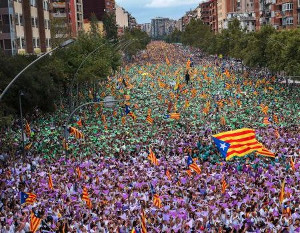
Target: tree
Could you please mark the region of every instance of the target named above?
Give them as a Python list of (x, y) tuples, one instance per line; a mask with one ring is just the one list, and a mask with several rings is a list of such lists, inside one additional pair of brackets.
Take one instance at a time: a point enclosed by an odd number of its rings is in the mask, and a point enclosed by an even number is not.
[(141, 29), (134, 28), (132, 29), (126, 29), (124, 34), (121, 39), (122, 42), (123, 40), (125, 45), (126, 43), (126, 47), (124, 48), (125, 54), (129, 56), (131, 58), (134, 54), (135, 56), (138, 51), (145, 49), (147, 45), (151, 40), (147, 33), (140, 30)]
[(51, 21), (50, 27), (51, 37), (51, 43), (52, 47), (56, 47), (71, 37), (71, 29), (68, 25), (70, 24), (67, 24), (65, 19), (57, 18), (53, 18)]
[(176, 28), (171, 34), (167, 36), (166, 41), (166, 42), (171, 43), (181, 43), (182, 39), (181, 36), (182, 38), (182, 32), (180, 31)]
[(105, 29), (105, 35), (108, 40), (117, 40), (118, 36), (117, 34), (118, 29), (116, 23), (116, 17), (114, 13), (106, 13), (106, 11), (103, 17), (104, 31)]
[(186, 29), (182, 34), (182, 43), (184, 44), (203, 49), (206, 52), (210, 44), (210, 40), (213, 36), (213, 33), (211, 33), (209, 26), (205, 24), (200, 20), (198, 20), (192, 19), (190, 23), (187, 25)]

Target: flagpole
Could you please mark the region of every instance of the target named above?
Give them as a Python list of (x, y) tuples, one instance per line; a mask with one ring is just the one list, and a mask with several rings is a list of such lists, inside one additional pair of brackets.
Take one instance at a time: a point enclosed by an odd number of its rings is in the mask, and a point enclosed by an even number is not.
[(22, 104), (22, 96), (24, 96), (23, 92), (21, 90), (19, 93), (19, 104), (20, 118), (21, 132), (22, 136), (21, 134), (22, 138), (22, 147), (23, 159), (25, 159), (25, 145), (24, 130), (23, 119)]

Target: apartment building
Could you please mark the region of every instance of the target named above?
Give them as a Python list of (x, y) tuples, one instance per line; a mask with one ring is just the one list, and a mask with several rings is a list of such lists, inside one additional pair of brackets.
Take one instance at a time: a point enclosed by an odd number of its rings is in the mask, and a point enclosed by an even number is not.
[(63, 32), (67, 35), (51, 35), (54, 37), (58, 37), (60, 38), (69, 36), (76, 37), (81, 30), (83, 30), (83, 4), (82, 0), (51, 0), (50, 9), (51, 16), (51, 20), (55, 21), (60, 25), (55, 25), (58, 27), (62, 27), (68, 29)]
[(3, 52), (8, 55), (23, 54), (36, 54), (43, 53), (50, 49), (50, 27), (49, 0), (0, 0), (0, 47)]
[(116, 18), (116, 23), (118, 27), (118, 35), (122, 35), (124, 34), (124, 30), (129, 27), (129, 13), (123, 8), (116, 4), (116, 12), (115, 10)]
[(300, 0), (276, 0), (276, 3), (271, 5), (271, 24), (277, 29), (288, 29), (297, 28), (300, 24)]

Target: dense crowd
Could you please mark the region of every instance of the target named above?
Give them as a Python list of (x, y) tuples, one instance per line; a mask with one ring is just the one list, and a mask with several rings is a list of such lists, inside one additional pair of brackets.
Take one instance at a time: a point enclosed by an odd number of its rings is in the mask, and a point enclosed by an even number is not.
[[(71, 124), (85, 135), (84, 139), (79, 139), (71, 135), (63, 146), (63, 127), (69, 113), (67, 107), (60, 106), (55, 114), (44, 115), (37, 111), (34, 116), (27, 117), (31, 130), (26, 139), (31, 144), (24, 157), (20, 149), (20, 128), (18, 122), (1, 132), (0, 143), (1, 160), (0, 177), (0, 233), (30, 232), (30, 215), (32, 211), (43, 220), (37, 232), (130, 232), (134, 229), (141, 232), (141, 209), (145, 212), (147, 232), (300, 232), (300, 160), (300, 99), (299, 86), (286, 87), (268, 74), (258, 75), (244, 72), (239, 63), (219, 56), (207, 57), (199, 51), (160, 42), (152, 42), (147, 49), (138, 55), (133, 63), (125, 65), (115, 77), (111, 77), (101, 92), (96, 94), (102, 98), (111, 94), (117, 99), (126, 99), (112, 109), (100, 104), (88, 106), (77, 113)], [(252, 153), (244, 157), (225, 161), (212, 140), (212, 135), (222, 132), (242, 128), (255, 128), (258, 141), (276, 155), (274, 159)], [(188, 174), (187, 159), (191, 155), (201, 169), (201, 174)], [(35, 193), (36, 201), (32, 204), (20, 204), (20, 192)], [(156, 166), (147, 159), (151, 148), (160, 163)], [(85, 187), (92, 204), (90, 209), (82, 198)], [(154, 192), (160, 196), (162, 208), (153, 205)], [(169, 119), (169, 113), (180, 112), (180, 120)], [(284, 180), (284, 200), (279, 203), (279, 194)], [(49, 173), (53, 182), (53, 190), (48, 186)], [(96, 99), (87, 90), (81, 95)], [(228, 184), (225, 191), (221, 188), (224, 178)], [(146, 116), (152, 116), (153, 125), (146, 121)], [(184, 76), (188, 73), (191, 81), (186, 84)], [(267, 115), (269, 124), (263, 122)], [(192, 65), (186, 66), (189, 58)], [(295, 163), (292, 167), (291, 160)]]

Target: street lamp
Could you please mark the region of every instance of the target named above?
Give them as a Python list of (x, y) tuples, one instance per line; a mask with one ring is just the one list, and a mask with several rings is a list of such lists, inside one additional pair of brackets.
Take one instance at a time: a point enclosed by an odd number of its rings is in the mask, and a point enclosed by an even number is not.
[(21, 90), (19, 93), (19, 104), (20, 118), (21, 132), (22, 136), (21, 134), (22, 138), (22, 146), (23, 160), (25, 157), (25, 146), (24, 131), (23, 120), (22, 105), (22, 96), (24, 96), (24, 94)]
[(0, 101), (1, 101), (3, 97), (14, 82), (18, 79), (20, 75), (24, 72), (30, 67), (38, 61), (42, 59), (44, 57), (58, 49), (63, 48), (67, 46), (68, 46), (74, 42), (76, 41), (72, 39), (69, 39), (61, 44), (57, 47), (51, 50), (39, 57), (28, 65), (15, 76), (14, 78), (7, 86), (1, 94), (0, 97)]
[[(81, 105), (74, 109), (72, 113), (71, 113), (67, 119), (67, 120), (64, 126), (64, 137), (66, 144), (68, 140), (68, 126), (70, 121), (76, 112), (86, 106), (91, 105), (103, 103), (105, 107), (110, 108), (114, 107), (116, 103), (123, 101), (124, 100), (114, 100), (116, 99), (112, 96), (106, 96), (103, 101), (97, 102), (89, 102)], [(67, 149), (65, 149), (65, 152), (67, 156)]]
[[(88, 54), (86, 56), (82, 61), (76, 71), (71, 82), (69, 93), (70, 97), (70, 109), (73, 110), (74, 105), (72, 93), (73, 88), (75, 80), (76, 80), (80, 69), (81, 69), (84, 64), (88, 59), (88, 58), (96, 52), (101, 48), (109, 43), (114, 41), (113, 39), (106, 42), (107, 43), (101, 44), (101, 45), (97, 47), (92, 51)], [(78, 97), (78, 84), (77, 86), (77, 99)], [(118, 43), (122, 42), (123, 40), (120, 41), (120, 42), (116, 42)]]

